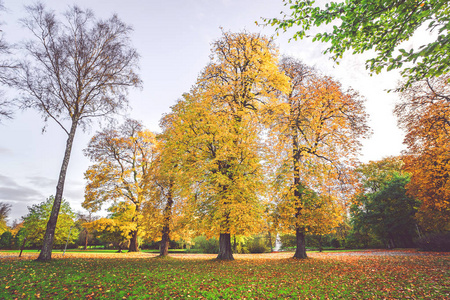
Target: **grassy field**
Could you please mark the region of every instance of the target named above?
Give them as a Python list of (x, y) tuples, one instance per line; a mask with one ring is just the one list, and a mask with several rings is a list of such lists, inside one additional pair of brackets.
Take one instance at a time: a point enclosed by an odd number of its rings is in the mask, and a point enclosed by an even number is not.
[(69, 252), (63, 257), (61, 253), (54, 253), (52, 261), (44, 263), (34, 261), (38, 253), (27, 252), (22, 259), (17, 259), (17, 253), (0, 252), (0, 299), (144, 299), (196, 298), (207, 299), (299, 299), (371, 299), (395, 298), (400, 299), (450, 299), (450, 254), (436, 254), (391, 251), (387, 252), (309, 253), (310, 258), (306, 260), (291, 259), (292, 253), (276, 253), (253, 255), (235, 255), (236, 261), (224, 262), (214, 260), (215, 255), (173, 254), (167, 259), (154, 258), (156, 254), (146, 253), (75, 253)]

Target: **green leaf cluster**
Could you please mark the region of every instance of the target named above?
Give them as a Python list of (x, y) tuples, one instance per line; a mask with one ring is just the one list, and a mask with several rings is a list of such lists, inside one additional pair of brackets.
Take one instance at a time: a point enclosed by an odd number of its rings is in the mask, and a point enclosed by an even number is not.
[[(293, 36), (294, 40), (312, 37), (313, 41), (328, 43), (328, 47), (325, 51), (336, 61), (342, 58), (343, 54), (351, 49), (354, 55), (371, 50), (375, 52), (374, 56), (366, 61), (366, 67), (372, 72), (378, 73), (385, 68), (389, 70), (402, 68), (402, 75), (408, 78), (407, 84), (428, 77), (434, 77), (450, 72), (449, 60), (450, 50), (450, 5), (448, 0), (392, 1), (382, 0), (349, 0), (341, 2), (328, 2), (324, 7), (319, 5), (314, 1), (304, 0), (283, 0), (291, 13), (285, 13), (283, 18), (264, 19), (266, 23), (275, 26), (277, 30), (286, 31), (293, 26), (297, 30)], [(403, 42), (408, 41), (418, 30), (423, 28), (436, 39), (432, 41), (417, 48), (405, 49), (400, 48)], [(319, 27), (318, 32), (312, 27)]]
[[(43, 241), (45, 231), (52, 209), (54, 201), (54, 196), (51, 196), (44, 201), (38, 204), (35, 204), (28, 208), (29, 212), (23, 219), (24, 222), (23, 229), (26, 233), (27, 242), (26, 243), (27, 246), (41, 246)], [(73, 243), (77, 240), (78, 234), (78, 230), (74, 227), (76, 215), (71, 208), (68, 202), (63, 198), (61, 205), (55, 232), (54, 245), (62, 245), (66, 243), (70, 231), (69, 243)]]

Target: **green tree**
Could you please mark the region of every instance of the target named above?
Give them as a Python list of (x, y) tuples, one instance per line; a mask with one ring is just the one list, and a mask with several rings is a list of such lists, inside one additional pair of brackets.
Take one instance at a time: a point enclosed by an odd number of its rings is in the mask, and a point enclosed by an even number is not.
[[(54, 201), (54, 196), (50, 196), (46, 201), (28, 207), (29, 212), (23, 219), (24, 222), (23, 229), (26, 233), (27, 240), (26, 245), (29, 246), (38, 247), (42, 246), (47, 223), (51, 214)], [(71, 208), (68, 202), (64, 199), (62, 199), (59, 218), (56, 225), (54, 241), (54, 245), (64, 245), (66, 242), (70, 231), (69, 243), (73, 243), (77, 240), (78, 232), (76, 228), (69, 229), (74, 226), (76, 215)]]
[[(413, 246), (413, 239), (415, 235), (416, 226), (415, 215), (420, 204), (416, 199), (406, 194), (406, 186), (410, 180), (410, 174), (403, 172), (399, 169), (391, 168), (395, 162), (394, 158), (388, 158), (387, 161), (376, 162), (372, 162), (359, 169), (360, 172), (365, 172), (363, 183), (363, 188), (355, 197), (352, 205), (350, 209), (352, 222), (354, 227), (354, 231), (368, 237), (372, 234), (377, 238), (384, 242), (387, 247), (409, 247)], [(387, 168), (381, 172), (373, 167), (379, 165)], [(374, 178), (378, 178), (376, 184)], [(374, 187), (376, 188), (367, 188), (368, 186)], [(374, 172), (378, 174), (373, 176)]]
[(56, 188), (55, 200), (38, 260), (50, 260), (55, 231), (63, 195), (65, 180), (75, 135), (79, 128), (84, 129), (88, 128), (93, 117), (106, 117), (123, 109), (128, 103), (126, 96), (129, 88), (139, 86), (141, 81), (136, 72), (139, 55), (129, 42), (132, 28), (124, 23), (115, 15), (106, 20), (97, 20), (92, 11), (73, 6), (64, 14), (65, 20), (61, 21), (54, 12), (49, 10), (41, 3), (27, 7), (28, 17), (22, 20), (23, 25), (30, 30), (33, 39), (23, 43), (28, 61), (22, 63), (14, 80), (15, 86), (21, 93), (19, 99), (23, 107), (36, 109), (41, 113), (45, 121), (51, 119), (57, 123), (67, 135), (66, 146)]
[[(275, 26), (279, 30), (285, 31), (292, 27), (298, 30), (293, 36), (294, 39), (313, 36), (313, 40), (332, 44), (324, 51), (331, 55), (334, 60), (339, 60), (347, 50), (352, 49), (354, 54), (373, 50), (376, 54), (366, 62), (366, 66), (370, 71), (379, 73), (384, 67), (389, 70), (406, 66), (401, 73), (409, 78), (407, 84), (428, 77), (433, 77), (450, 72), (450, 66), (448, 62), (450, 58), (450, 5), (448, 0), (389, 1), (375, 0), (371, 1), (361, 0), (351, 0), (339, 2), (328, 2), (324, 6), (309, 0), (283, 0), (291, 13), (285, 13), (283, 18), (264, 19), (266, 23)], [(409, 40), (421, 25), (425, 27), (428, 33), (432, 33), (435, 38), (432, 42), (409, 50), (400, 48), (401, 43)], [(312, 27), (320, 27), (317, 31)]]
[(9, 231), (5, 231), (0, 237), (0, 249), (10, 249), (12, 246), (13, 237), (11, 232)]

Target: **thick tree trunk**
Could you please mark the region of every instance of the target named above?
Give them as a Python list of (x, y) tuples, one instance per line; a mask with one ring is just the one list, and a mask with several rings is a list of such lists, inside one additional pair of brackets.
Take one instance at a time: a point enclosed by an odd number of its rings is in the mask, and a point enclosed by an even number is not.
[(217, 259), (222, 260), (234, 260), (232, 253), (231, 241), (231, 237), (229, 233), (221, 233), (219, 239), (219, 253), (217, 257)]
[(140, 213), (140, 200), (137, 205), (136, 203), (136, 209), (135, 214), (132, 219), (132, 222), (136, 222), (136, 230), (132, 232), (132, 236), (130, 240), (130, 244), (128, 250), (130, 252), (139, 252), (139, 242), (138, 244), (139, 228), (138, 217)]
[(52, 250), (54, 239), (54, 235), (56, 227), (63, 194), (64, 187), (66, 175), (69, 162), (74, 139), (78, 123), (78, 120), (73, 120), (67, 141), (66, 146), (64, 157), (59, 176), (58, 183), (56, 189), (56, 193), (49, 221), (48, 220), (46, 231), (44, 236), (43, 245), (38, 258), (36, 259), (39, 261), (47, 261), (51, 259)]
[(169, 240), (170, 229), (169, 226), (164, 225), (162, 231), (162, 236), (160, 246), (160, 256), (167, 256), (168, 254), (170, 238)]
[(137, 252), (139, 251), (138, 236), (138, 230), (136, 230), (132, 232), (132, 237), (130, 241), (129, 252)]
[(168, 254), (169, 245), (170, 239), (170, 225), (172, 217), (172, 212), (173, 200), (172, 189), (173, 185), (171, 181), (170, 181), (169, 185), (169, 189), (168, 193), (166, 206), (164, 210), (164, 221), (163, 225), (161, 242), (160, 247), (160, 256), (167, 256)]
[(319, 235), (319, 252), (322, 252), (322, 235)]
[(300, 259), (304, 259), (307, 258), (306, 252), (305, 237), (304, 231), (303, 228), (296, 227), (296, 251), (294, 255), (294, 258)]

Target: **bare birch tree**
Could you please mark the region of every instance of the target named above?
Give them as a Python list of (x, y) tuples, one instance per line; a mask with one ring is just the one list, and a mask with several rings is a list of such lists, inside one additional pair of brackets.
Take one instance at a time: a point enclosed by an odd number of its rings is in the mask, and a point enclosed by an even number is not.
[(48, 222), (43, 245), (38, 260), (50, 260), (55, 230), (62, 198), (66, 174), (74, 138), (78, 127), (86, 129), (94, 117), (106, 117), (126, 107), (128, 103), (126, 96), (129, 88), (141, 86), (141, 79), (137, 74), (139, 55), (130, 43), (130, 35), (132, 28), (124, 23), (115, 15), (105, 20), (96, 19), (92, 11), (74, 6), (67, 10), (62, 22), (53, 11), (49, 10), (41, 2), (27, 7), (28, 17), (22, 20), (23, 25), (30, 30), (34, 38), (24, 43), (23, 48), (27, 55), (28, 61), (21, 64), (20, 70), (17, 74), (15, 85), (21, 92), (21, 105), (25, 108), (34, 108), (41, 113), (45, 121), (52, 119), (67, 133), (66, 147), (57, 186), (52, 212)]

